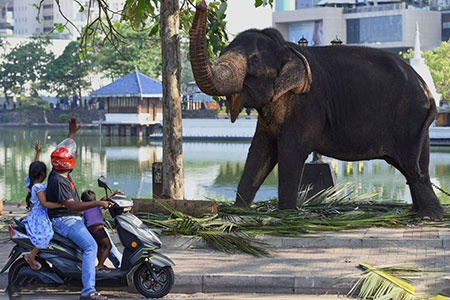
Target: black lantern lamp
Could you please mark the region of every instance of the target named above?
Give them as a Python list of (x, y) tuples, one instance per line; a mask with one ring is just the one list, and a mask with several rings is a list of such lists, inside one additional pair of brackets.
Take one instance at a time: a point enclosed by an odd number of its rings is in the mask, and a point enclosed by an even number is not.
[(335, 38), (335, 40), (334, 38), (331, 42), (332, 45), (341, 45), (343, 43), (342, 40), (339, 39), (337, 35)]
[(298, 44), (299, 45), (303, 47), (307, 47), (308, 45), (308, 41), (303, 35), (301, 39), (299, 39)]

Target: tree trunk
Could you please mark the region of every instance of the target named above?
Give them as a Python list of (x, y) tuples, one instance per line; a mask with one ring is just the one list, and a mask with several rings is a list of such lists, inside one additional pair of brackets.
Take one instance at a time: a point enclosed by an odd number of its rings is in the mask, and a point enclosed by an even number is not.
[(5, 97), (5, 101), (7, 104), (8, 105), (10, 104), (9, 97), (8, 98), (7, 88), (4, 88), (3, 91)]
[(179, 5), (178, 0), (161, 0), (161, 12), (160, 16), (161, 32), (161, 41), (163, 68), (162, 73), (163, 97), (163, 187), (162, 196), (166, 198), (177, 199), (184, 199), (184, 193), (183, 163), (182, 154), (182, 125), (181, 108), (180, 85), (181, 66), (179, 34)]

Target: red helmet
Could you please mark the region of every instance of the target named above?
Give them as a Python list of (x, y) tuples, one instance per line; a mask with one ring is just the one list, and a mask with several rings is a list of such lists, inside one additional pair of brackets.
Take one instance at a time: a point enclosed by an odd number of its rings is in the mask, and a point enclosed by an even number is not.
[(72, 170), (75, 166), (75, 156), (76, 146), (75, 142), (71, 139), (66, 139), (61, 143), (57, 147), (51, 154), (51, 162), (53, 169), (62, 170)]

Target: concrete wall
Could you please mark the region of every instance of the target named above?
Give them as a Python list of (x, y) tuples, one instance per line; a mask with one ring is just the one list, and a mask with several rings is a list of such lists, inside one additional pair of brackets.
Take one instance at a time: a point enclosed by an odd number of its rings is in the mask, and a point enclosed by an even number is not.
[(409, 47), (413, 47), (416, 29), (416, 21), (419, 25), (420, 35), (420, 44), (422, 50), (430, 50), (440, 46), (441, 39), (442, 35), (441, 13), (437, 11), (413, 10), (407, 10), (403, 11), (404, 24), (403, 29), (403, 43)]

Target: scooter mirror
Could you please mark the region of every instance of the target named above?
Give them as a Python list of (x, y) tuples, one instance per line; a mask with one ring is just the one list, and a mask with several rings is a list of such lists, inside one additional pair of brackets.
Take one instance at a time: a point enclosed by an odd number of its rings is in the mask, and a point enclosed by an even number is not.
[(106, 178), (104, 176), (100, 176), (98, 179), (98, 187), (104, 188), (108, 188), (109, 190), (109, 188), (106, 182)]

